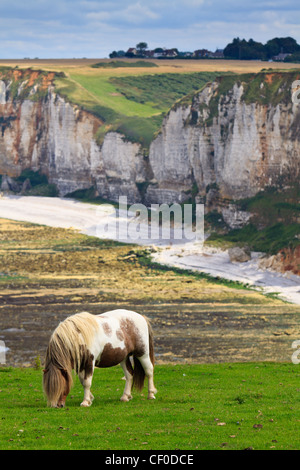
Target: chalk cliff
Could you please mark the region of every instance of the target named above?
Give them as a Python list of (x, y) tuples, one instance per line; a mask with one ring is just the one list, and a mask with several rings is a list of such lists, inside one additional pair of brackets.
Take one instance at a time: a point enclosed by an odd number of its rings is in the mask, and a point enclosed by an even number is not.
[(175, 104), (165, 118), (161, 130), (146, 153), (138, 143), (129, 142), (124, 135), (114, 132), (107, 133), (101, 143), (97, 143), (96, 132), (103, 124), (100, 119), (70, 103), (57, 94), (53, 83), (54, 75), (48, 72), (38, 72), (11, 69), (0, 72), (0, 175), (18, 176), (25, 167), (46, 173), (50, 183), (56, 183), (61, 195), (80, 189), (95, 186), (99, 194), (108, 199), (117, 200), (119, 195), (127, 195), (129, 202), (142, 201), (151, 202), (181, 202), (192, 195), (206, 201), (207, 205), (213, 207), (226, 201), (255, 195), (261, 189), (284, 182), (298, 181), (300, 170), (300, 106), (291, 102), (291, 86), (294, 80), (299, 79), (296, 73), (265, 73), (236, 76), (225, 76), (207, 85), (193, 96)]
[(111, 200), (118, 199), (119, 194), (128, 196), (128, 200), (133, 202), (140, 199), (138, 183), (145, 180), (147, 167), (144, 163), (143, 151), (138, 144), (127, 142), (122, 134), (114, 133), (107, 134), (101, 147), (97, 142), (96, 135), (98, 128), (103, 125), (100, 119), (74, 105), (67, 102), (55, 92), (52, 76), (29, 71), (15, 71), (5, 72), (5, 76), (0, 81), (0, 175), (18, 176), (26, 167), (46, 174), (50, 183), (56, 184), (62, 196), (75, 190), (96, 186), (100, 195)]
[(276, 186), (280, 180), (287, 183), (298, 180), (300, 171), (300, 106), (291, 102), (291, 84), (297, 77), (293, 73), (281, 74), (262, 73), (257, 75), (250, 75), (238, 77), (223, 77), (215, 82), (206, 86), (202, 91), (194, 95), (191, 103), (184, 105), (176, 104), (165, 119), (160, 134), (150, 146), (150, 161), (156, 185), (148, 188), (148, 200), (183, 200), (190, 191), (197, 191), (210, 200), (218, 198), (235, 199), (250, 197), (267, 186)]

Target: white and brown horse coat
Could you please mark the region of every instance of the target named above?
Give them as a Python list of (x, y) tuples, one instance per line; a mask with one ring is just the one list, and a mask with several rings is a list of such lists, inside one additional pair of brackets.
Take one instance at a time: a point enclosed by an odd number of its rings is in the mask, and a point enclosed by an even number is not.
[[(154, 399), (156, 391), (153, 381), (154, 355), (152, 329), (147, 318), (135, 312), (121, 309), (104, 313), (100, 315), (93, 315), (87, 312), (83, 312), (72, 316), (60, 323), (52, 335), (47, 349), (43, 381), (44, 391), (51, 406), (64, 406), (66, 398), (72, 385), (72, 369), (77, 373), (84, 388), (84, 398), (81, 406), (91, 406), (93, 397), (90, 391), (94, 367), (107, 368), (121, 363), (125, 376), (126, 382), (124, 392), (121, 398), (122, 401), (127, 401), (132, 398), (131, 389), (133, 384), (139, 390), (143, 389), (145, 374), (148, 379), (148, 399)], [(130, 359), (131, 355), (133, 359), (133, 366)]]

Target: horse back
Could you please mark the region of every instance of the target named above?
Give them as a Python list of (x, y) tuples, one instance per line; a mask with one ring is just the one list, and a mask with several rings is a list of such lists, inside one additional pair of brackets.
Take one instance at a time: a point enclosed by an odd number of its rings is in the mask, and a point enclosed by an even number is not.
[(96, 367), (109, 367), (118, 364), (124, 360), (130, 355), (140, 357), (149, 352), (149, 335), (147, 322), (143, 316), (135, 312), (119, 309), (96, 316), (100, 326), (100, 332), (102, 339), (101, 351), (96, 360)]

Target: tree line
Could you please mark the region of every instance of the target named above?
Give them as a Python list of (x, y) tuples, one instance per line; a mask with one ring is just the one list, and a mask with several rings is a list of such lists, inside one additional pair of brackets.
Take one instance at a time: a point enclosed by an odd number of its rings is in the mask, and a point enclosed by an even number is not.
[[(300, 62), (300, 46), (294, 38), (290, 37), (276, 37), (269, 40), (264, 44), (253, 39), (248, 40), (237, 37), (233, 39), (231, 43), (227, 44), (225, 48), (220, 50), (221, 54), (218, 58), (242, 60), (277, 60), (293, 62)], [(123, 51), (114, 51), (109, 55), (111, 58), (118, 57), (150, 57), (149, 52), (157, 54), (162, 53), (162, 59), (166, 48), (157, 48), (152, 51), (147, 50), (148, 46), (146, 42), (141, 42), (136, 45), (135, 52), (133, 48), (129, 48), (127, 52)], [(181, 52), (176, 48), (172, 48), (173, 56), (179, 58), (210, 58), (215, 55), (204, 49), (192, 52)]]
[(272, 60), (280, 55), (290, 54), (282, 59), (292, 61), (298, 56), (300, 60), (300, 47), (295, 39), (291, 37), (280, 38), (276, 37), (263, 44), (252, 39), (247, 40), (238, 38), (233, 39), (233, 41), (226, 46), (223, 52), (225, 58), (245, 60)]

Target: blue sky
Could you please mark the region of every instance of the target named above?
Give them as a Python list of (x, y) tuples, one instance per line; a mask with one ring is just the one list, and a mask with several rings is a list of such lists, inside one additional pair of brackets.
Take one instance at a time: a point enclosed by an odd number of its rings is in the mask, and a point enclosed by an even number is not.
[(66, 0), (0, 0), (0, 37), (1, 49), (0, 58), (21, 58), (25, 57), (54, 58), (64, 58), (83, 57), (94, 58), (107, 57), (112, 50), (127, 49), (141, 41), (147, 42), (150, 48), (161, 47), (175, 47), (183, 51), (205, 48), (213, 50), (223, 47), (235, 37), (254, 39), (263, 43), (274, 37), (293, 36), (300, 44), (300, 8), (299, 1), (257, 0), (246, 1), (230, 0)]

